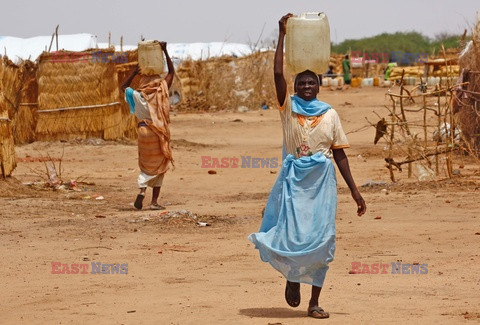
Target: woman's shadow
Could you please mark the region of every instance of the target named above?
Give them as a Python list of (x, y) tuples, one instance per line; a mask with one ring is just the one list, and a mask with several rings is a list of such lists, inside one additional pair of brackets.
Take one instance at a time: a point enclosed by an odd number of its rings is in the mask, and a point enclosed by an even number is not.
[(239, 314), (246, 316), (252, 317), (263, 318), (297, 318), (302, 317), (307, 315), (306, 311), (300, 310), (294, 310), (287, 308), (277, 308), (248, 308), (239, 310)]

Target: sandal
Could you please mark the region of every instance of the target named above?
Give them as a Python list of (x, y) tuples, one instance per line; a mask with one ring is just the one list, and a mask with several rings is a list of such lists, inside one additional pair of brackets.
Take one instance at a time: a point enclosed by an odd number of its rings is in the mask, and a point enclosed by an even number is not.
[(165, 210), (166, 208), (164, 206), (157, 204), (153, 204), (150, 206), (150, 210)]
[(143, 199), (145, 198), (145, 194), (143, 193), (139, 193), (141, 194), (138, 194), (134, 203), (134, 207), (139, 210), (141, 210), (143, 206)]
[(294, 307), (298, 307), (300, 304), (301, 299), (300, 292), (300, 283), (291, 282), (287, 280), (286, 286), (285, 289), (285, 299), (289, 306)]
[(322, 308), (318, 306), (308, 307), (308, 316), (314, 318), (320, 319), (329, 318), (329, 313), (324, 311), (323, 308)]

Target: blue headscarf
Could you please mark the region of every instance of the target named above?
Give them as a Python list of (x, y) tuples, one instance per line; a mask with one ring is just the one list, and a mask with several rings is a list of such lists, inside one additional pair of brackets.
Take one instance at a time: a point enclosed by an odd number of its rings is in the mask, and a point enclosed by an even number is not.
[(328, 111), (332, 107), (328, 103), (322, 102), (315, 98), (315, 99), (308, 101), (301, 98), (295, 95), (290, 98), (292, 98), (292, 111), (298, 114), (306, 116), (318, 116), (322, 115)]

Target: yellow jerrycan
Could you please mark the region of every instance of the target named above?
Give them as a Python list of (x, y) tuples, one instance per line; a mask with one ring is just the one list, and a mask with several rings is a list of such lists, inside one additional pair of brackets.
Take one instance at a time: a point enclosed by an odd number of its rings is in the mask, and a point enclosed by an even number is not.
[(145, 75), (151, 75), (162, 74), (164, 71), (164, 60), (163, 51), (159, 42), (157, 41), (142, 41), (138, 43), (138, 61), (140, 68), (141, 73)]
[(297, 74), (306, 70), (310, 70), (318, 74), (323, 74), (328, 70), (328, 66), (330, 59), (330, 50), (331, 46), (330, 39), (330, 29), (328, 19), (325, 13), (311, 12), (291, 17), (287, 21), (287, 28), (285, 49), (286, 61), (287, 67), (292, 74)]

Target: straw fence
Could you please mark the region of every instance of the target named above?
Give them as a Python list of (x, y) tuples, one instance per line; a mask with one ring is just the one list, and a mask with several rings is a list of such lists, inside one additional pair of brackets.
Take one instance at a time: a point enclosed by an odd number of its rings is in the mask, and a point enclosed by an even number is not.
[(472, 151), (480, 158), (480, 20), (478, 20), (472, 32), (472, 41), (467, 44), (459, 59), (462, 82), (465, 84), (455, 93), (454, 108), (457, 113), (460, 127), (468, 145), (470, 146)]
[(96, 60), (95, 56), (112, 53), (112, 50), (95, 50), (85, 52), (80, 60), (59, 60), (57, 55), (45, 52), (40, 56), (37, 75), (38, 87), (38, 99), (37, 122), (35, 131), (37, 140), (51, 140), (96, 137), (107, 139), (117, 139), (123, 137), (124, 129), (124, 123), (122, 117), (128, 113), (122, 110), (120, 99), (117, 71), (114, 63), (110, 61), (106, 62)]
[(11, 120), (9, 117), (9, 110), (13, 112), (16, 100), (15, 97), (15, 88), (7, 88), (10, 87), (20, 87), (16, 79), (17, 74), (15, 73), (16, 66), (12, 65), (10, 61), (6, 58), (0, 58), (0, 162), (1, 176), (4, 177), (10, 176), (16, 166), (16, 162), (14, 146), (13, 131), (13, 125)]

